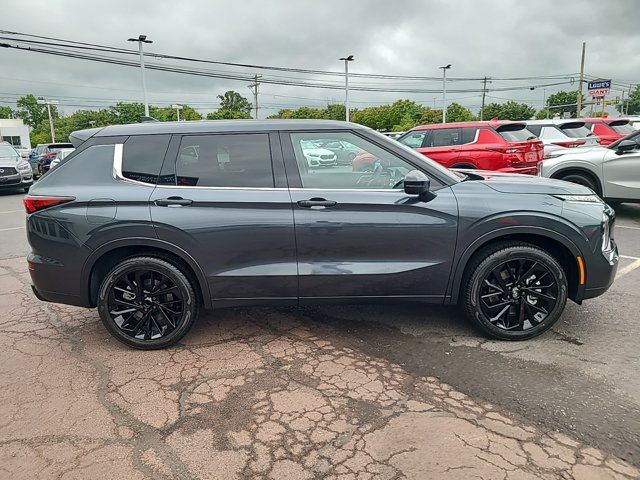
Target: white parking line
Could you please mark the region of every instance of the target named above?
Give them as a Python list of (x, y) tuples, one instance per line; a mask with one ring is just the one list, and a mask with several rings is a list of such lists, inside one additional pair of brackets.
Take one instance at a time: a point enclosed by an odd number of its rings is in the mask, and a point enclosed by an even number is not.
[(616, 225), (615, 229), (616, 228), (624, 228), (629, 229), (640, 230), (640, 227), (632, 226), (620, 225)]
[(635, 260), (632, 263), (618, 270), (617, 274), (616, 275), (616, 279), (633, 271), (640, 267), (640, 258), (636, 257), (621, 255), (619, 256), (622, 258)]
[(0, 211), (0, 214), (4, 214), (19, 213), (24, 213), (24, 210), (10, 210), (8, 211)]
[(22, 226), (17, 226), (19, 227), (12, 227), (4, 228), (0, 228), (0, 232), (5, 231), (16, 230), (20, 229), (24, 229), (26, 227)]

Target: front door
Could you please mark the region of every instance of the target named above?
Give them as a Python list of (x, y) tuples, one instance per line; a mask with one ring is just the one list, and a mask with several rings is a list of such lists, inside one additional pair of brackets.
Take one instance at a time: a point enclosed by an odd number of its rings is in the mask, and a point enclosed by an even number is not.
[(421, 148), (418, 148), (418, 151), (429, 158), (447, 167), (455, 165), (460, 154), (461, 136), (461, 132), (460, 128), (441, 128), (430, 130)]
[[(285, 159), (293, 204), (298, 260), (300, 303), (311, 302), (324, 298), (410, 298), (441, 302), (447, 286), (456, 239), (457, 225), (457, 204), (450, 188), (433, 181), (438, 196), (427, 202), (406, 195), (403, 190), (403, 175), (417, 167), (370, 140), (351, 132), (298, 132), (282, 134)], [(316, 141), (340, 140), (376, 158), (372, 171), (356, 172), (348, 166), (339, 165), (311, 167), (305, 159), (304, 146)]]
[(151, 197), (151, 214), (158, 237), (187, 251), (201, 267), (208, 281), (214, 306), (237, 305), (256, 302), (297, 303), (297, 272), (291, 200), (283, 178), (279, 179), (278, 171), (284, 172), (278, 134), (260, 133), (186, 135), (173, 137), (158, 184)]
[(604, 190), (604, 197), (611, 198), (635, 200), (640, 200), (640, 132), (634, 136), (627, 139), (639, 143), (635, 150), (619, 154), (612, 151), (607, 153), (605, 157), (607, 159), (603, 162)]

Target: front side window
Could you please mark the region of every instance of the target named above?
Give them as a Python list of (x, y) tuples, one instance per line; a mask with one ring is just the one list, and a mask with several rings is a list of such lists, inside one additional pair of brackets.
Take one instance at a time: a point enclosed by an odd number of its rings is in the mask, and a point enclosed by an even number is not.
[(125, 178), (141, 182), (152, 184), (156, 184), (158, 177), (169, 143), (170, 135), (136, 135), (128, 138), (124, 144), (123, 149), (122, 174)]
[(436, 129), (432, 130), (430, 135), (427, 141), (427, 147), (439, 147), (461, 145), (460, 130), (456, 128), (445, 128), (443, 129)]
[(427, 133), (427, 130), (420, 130), (416, 131), (411, 131), (399, 138), (398, 141), (411, 148), (418, 148), (422, 147), (425, 137)]
[(507, 124), (499, 126), (495, 129), (503, 139), (508, 142), (522, 142), (534, 139), (536, 136), (531, 132), (527, 129), (525, 124)]
[(209, 135), (184, 136), (181, 142), (176, 163), (176, 181), (179, 186), (217, 187), (274, 187), (269, 138), (267, 134), (211, 134)]
[[(361, 137), (349, 132), (331, 133), (304, 132), (290, 134), (303, 188), (334, 189), (402, 189), (404, 176), (415, 167), (404, 160)], [(330, 150), (320, 146), (319, 139), (330, 139), (341, 142), (348, 149), (359, 152), (353, 159), (350, 165), (339, 163), (336, 154)]]

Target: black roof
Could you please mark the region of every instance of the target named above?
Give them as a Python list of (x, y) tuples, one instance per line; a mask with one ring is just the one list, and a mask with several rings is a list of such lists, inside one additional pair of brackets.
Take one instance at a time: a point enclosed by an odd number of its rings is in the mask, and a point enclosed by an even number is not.
[(147, 122), (132, 124), (110, 126), (76, 131), (70, 135), (70, 139), (76, 146), (85, 141), (90, 137), (123, 136), (149, 134), (176, 134), (199, 133), (236, 132), (246, 132), (288, 130), (349, 129), (367, 129), (369, 128), (359, 124), (330, 120), (288, 119), (256, 120), (216, 120), (169, 122)]

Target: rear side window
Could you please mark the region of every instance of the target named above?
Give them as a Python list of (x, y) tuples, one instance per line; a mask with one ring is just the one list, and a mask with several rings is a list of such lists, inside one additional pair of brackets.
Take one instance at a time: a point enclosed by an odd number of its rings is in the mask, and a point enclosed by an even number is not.
[(274, 187), (269, 138), (267, 134), (210, 134), (212, 135), (184, 136), (181, 142), (176, 163), (176, 173), (177, 185), (183, 186), (216, 187)]
[(478, 129), (474, 127), (466, 127), (461, 129), (462, 130), (461, 137), (461, 142), (462, 144), (466, 144), (474, 142), (476, 138), (477, 131)]
[(530, 131), (530, 132), (538, 137), (540, 137), (541, 132), (543, 127), (543, 125), (527, 125), (526, 129)]
[(525, 124), (506, 124), (506, 125), (497, 126), (496, 130), (503, 139), (508, 142), (521, 142), (534, 139), (537, 136), (527, 129)]
[(404, 135), (399, 138), (398, 137), (398, 141), (411, 148), (420, 148), (423, 144), (425, 137), (427, 133), (427, 130), (419, 130), (417, 131), (411, 131)]
[(170, 135), (136, 135), (128, 138), (124, 144), (123, 150), (122, 171), (122, 175), (128, 179), (151, 184), (156, 184), (158, 177), (169, 143)]
[(431, 147), (436, 147), (457, 145), (461, 145), (461, 140), (460, 129), (456, 128), (449, 128), (445, 129), (436, 129), (432, 130), (428, 140), (426, 146)]
[(609, 124), (612, 129), (617, 133), (625, 135), (632, 133), (635, 131), (634, 127), (626, 120), (621, 121), (614, 121)]

